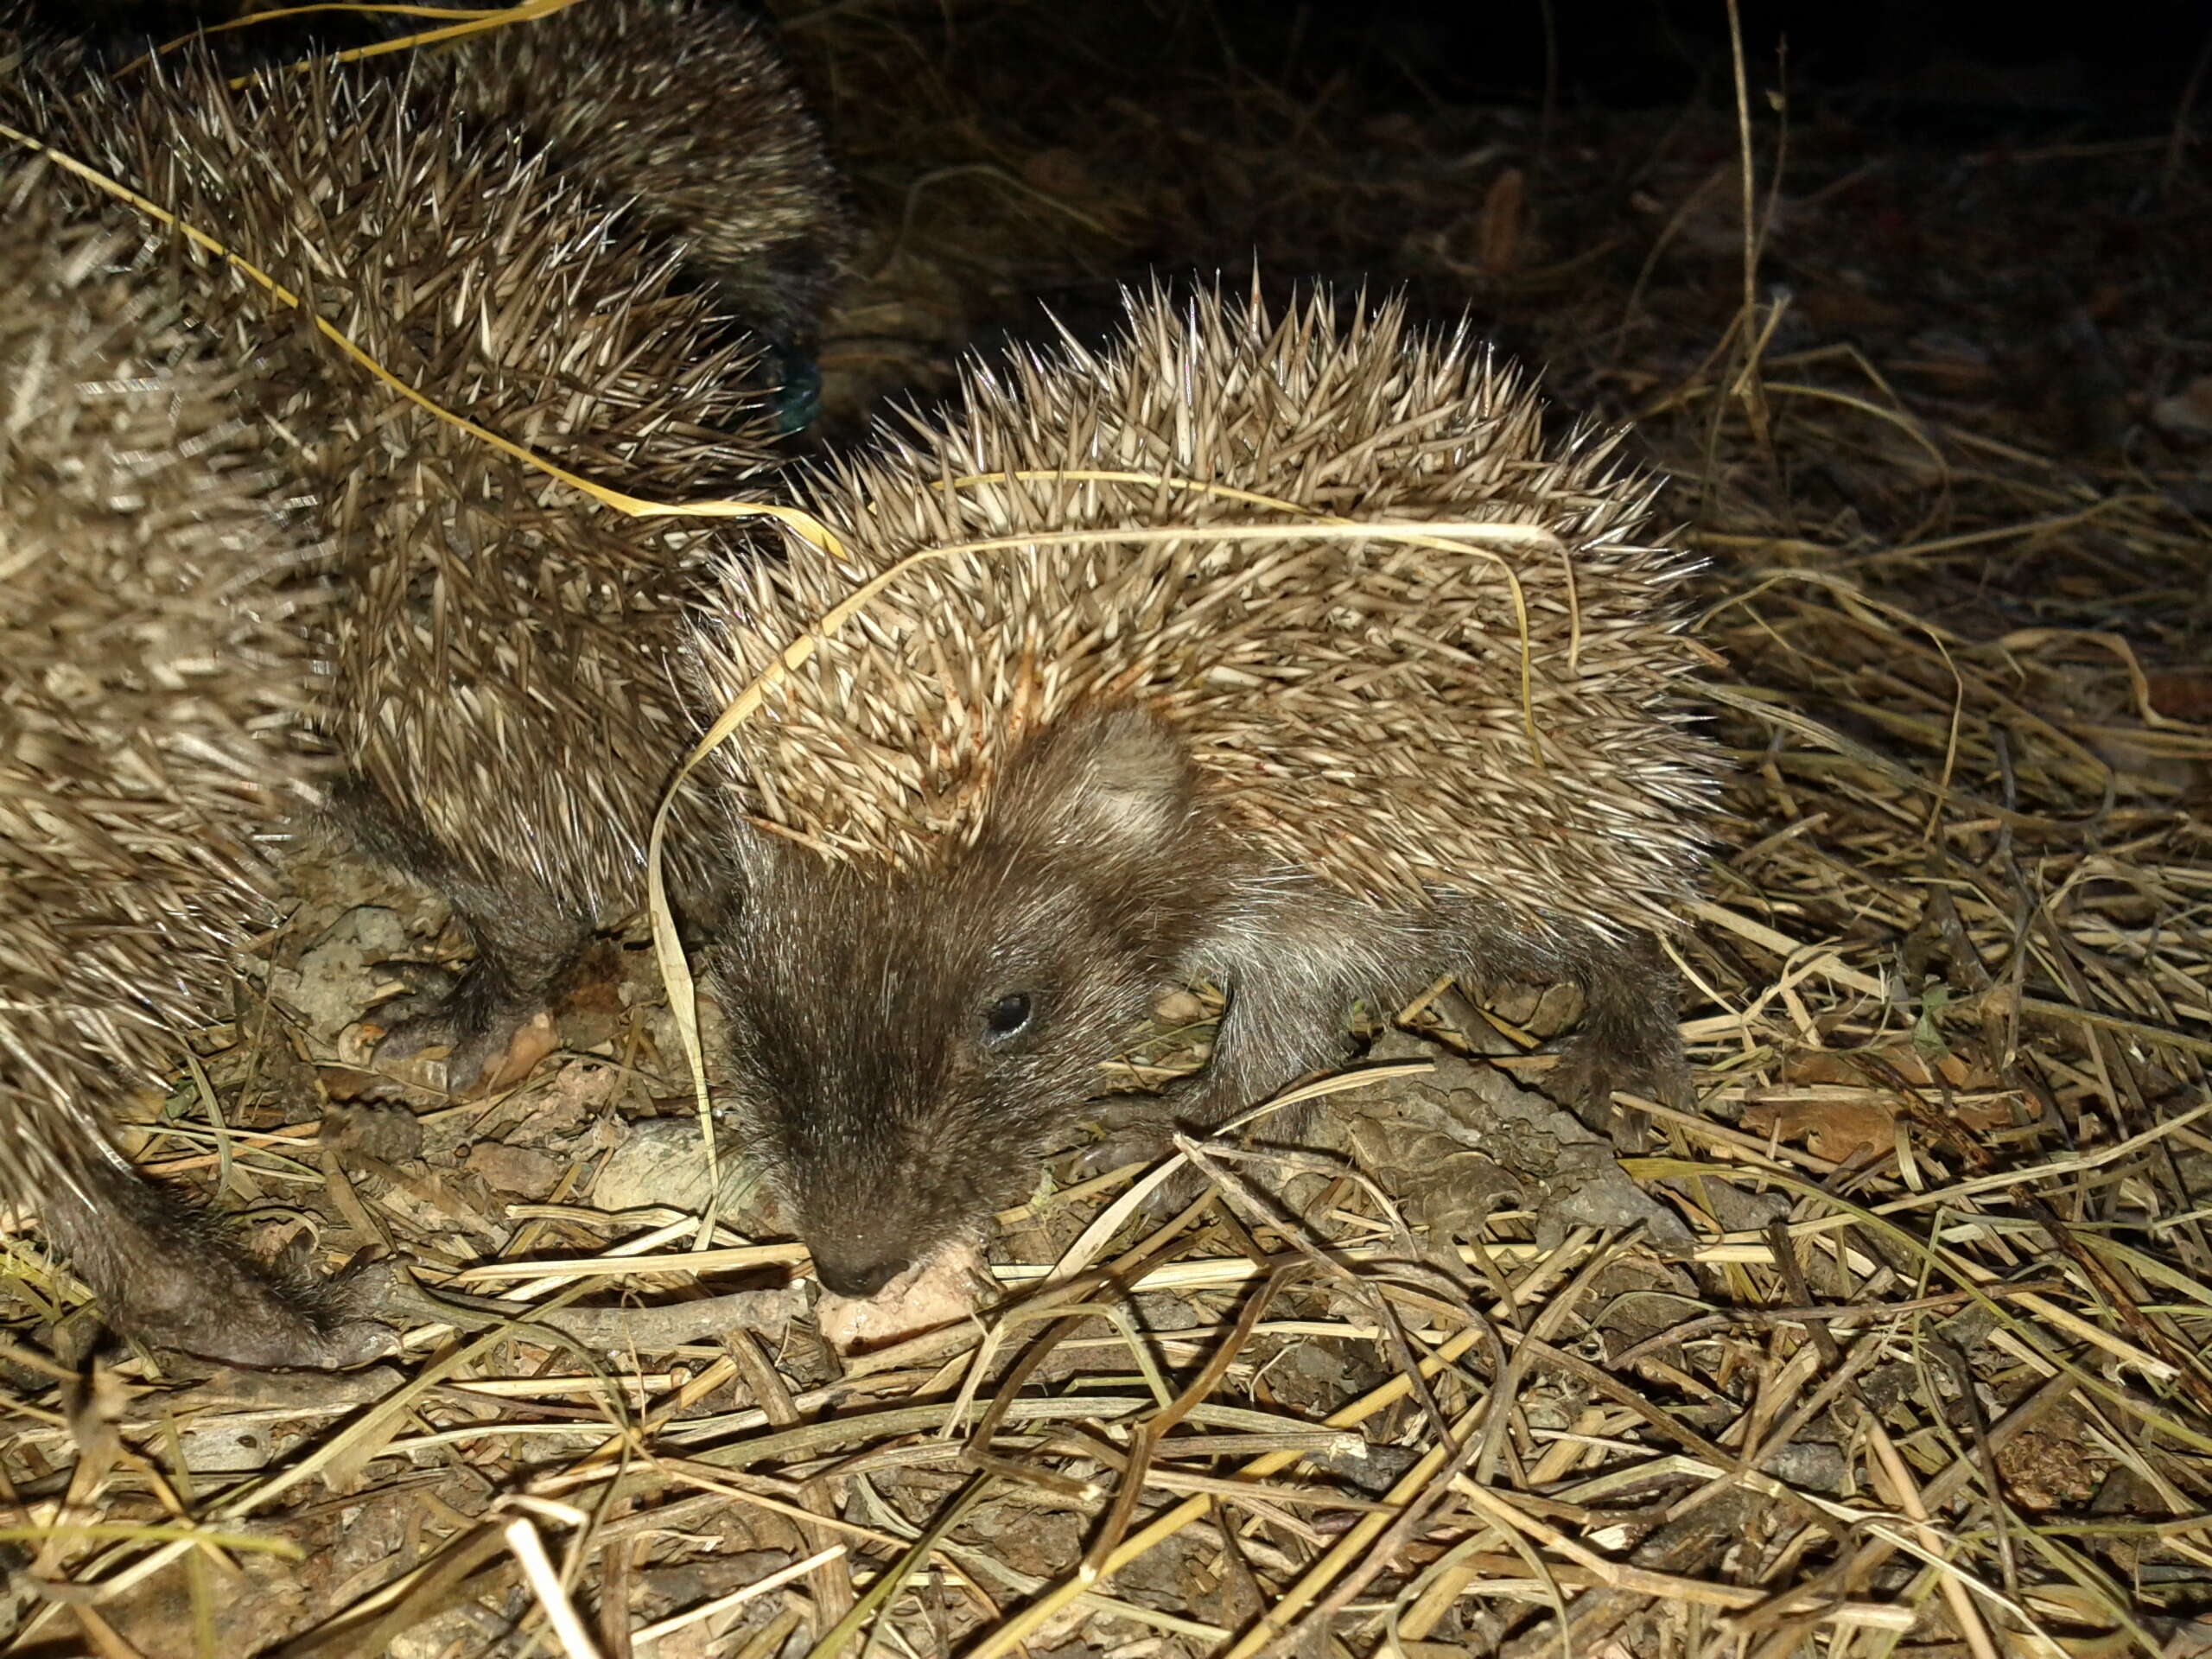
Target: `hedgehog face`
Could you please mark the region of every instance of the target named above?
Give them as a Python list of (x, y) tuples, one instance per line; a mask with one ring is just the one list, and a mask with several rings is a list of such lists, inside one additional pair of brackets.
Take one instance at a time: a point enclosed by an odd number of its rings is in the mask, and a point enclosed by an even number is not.
[(752, 831), (741, 852), (742, 896), (716, 972), (753, 1146), (791, 1205), (825, 1287), (864, 1297), (949, 1244), (974, 1237), (994, 1211), (1033, 1186), (1043, 1152), (1101, 1087), (1100, 1066), (1120, 1053), (1223, 897), (1222, 858), (1195, 803), (1190, 767), (1173, 734), (1147, 715), (1123, 709), (1090, 715), (1034, 743), (1000, 781), (981, 837), (915, 868), (897, 873), (832, 861)]

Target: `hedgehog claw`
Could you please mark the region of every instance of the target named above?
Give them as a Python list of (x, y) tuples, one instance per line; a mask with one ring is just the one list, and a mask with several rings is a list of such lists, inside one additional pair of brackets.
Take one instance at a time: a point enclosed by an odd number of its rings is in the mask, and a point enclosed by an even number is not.
[(382, 1260), (354, 1266), (325, 1281), (306, 1286), (273, 1285), (245, 1272), (210, 1278), (204, 1288), (210, 1294), (220, 1289), (223, 1313), (219, 1334), (213, 1323), (204, 1320), (166, 1332), (141, 1317), (130, 1325), (134, 1334), (204, 1357), (245, 1369), (334, 1370), (350, 1370), (397, 1352), (397, 1333), (378, 1315), (395, 1276), (391, 1262)]
[(371, 964), (376, 972), (399, 982), (407, 988), (404, 995), (383, 1005), (385, 1010), (404, 1006), (413, 1011), (425, 1010), (439, 1001), (452, 996), (458, 989), (466, 974), (437, 963), (412, 960), (385, 960)]
[(1152, 1165), (1173, 1151), (1171, 1128), (1159, 1122), (1149, 1126), (1118, 1123), (1101, 1115), (1102, 1138), (1077, 1151), (1069, 1167), (1073, 1182), (1089, 1180), (1133, 1163)]
[(1688, 1066), (1681, 1053), (1652, 1054), (1582, 1033), (1553, 1046), (1560, 1062), (1545, 1080), (1545, 1090), (1595, 1132), (1623, 1143), (1640, 1137), (1642, 1124), (1637, 1115), (1621, 1112), (1613, 1106), (1616, 1089), (1645, 1090), (1660, 1103), (1680, 1110), (1690, 1108), (1694, 1097)]
[(1571, 1039), (1550, 1046), (1558, 1063), (1543, 1078), (1544, 1091), (1571, 1109), (1586, 1123), (1592, 1124), (1611, 1116), (1612, 1096), (1620, 1071), (1616, 1057), (1605, 1052), (1599, 1045), (1578, 1039)]

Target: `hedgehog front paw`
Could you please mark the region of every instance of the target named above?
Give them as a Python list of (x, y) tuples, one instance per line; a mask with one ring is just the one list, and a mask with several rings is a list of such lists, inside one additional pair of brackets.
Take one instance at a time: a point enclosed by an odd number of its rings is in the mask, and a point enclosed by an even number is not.
[(156, 1316), (132, 1298), (118, 1313), (124, 1327), (149, 1342), (237, 1367), (255, 1370), (345, 1370), (397, 1352), (397, 1333), (379, 1316), (395, 1275), (389, 1260), (350, 1268), (326, 1281), (266, 1277), (243, 1263), (214, 1263), (183, 1306), (173, 1304)]
[(1612, 1115), (1612, 1097), (1622, 1069), (1604, 1046), (1582, 1037), (1563, 1039), (1548, 1046), (1558, 1063), (1541, 1077), (1542, 1090), (1594, 1128), (1601, 1127)]
[(441, 991), (434, 986), (381, 1005), (372, 1017), (386, 1033), (375, 1048), (378, 1060), (386, 1063), (415, 1061), (434, 1049), (446, 1050), (438, 1077), (425, 1078), (455, 1094), (488, 1092), (519, 1083), (559, 1042), (547, 995), (518, 989), (506, 976), (481, 958)]
[(1617, 1089), (1646, 1092), (1657, 1102), (1679, 1110), (1689, 1109), (1694, 1099), (1690, 1071), (1678, 1045), (1658, 1052), (1643, 1044), (1627, 1044), (1599, 1033), (1581, 1033), (1551, 1046), (1560, 1062), (1543, 1079), (1541, 1087), (1597, 1133), (1612, 1135), (1624, 1128), (1612, 1104)]
[(266, 1266), (243, 1248), (234, 1224), (164, 1187), (143, 1179), (118, 1160), (99, 1160), (55, 1186), (41, 1205), (48, 1238), (88, 1285), (107, 1327), (158, 1349), (174, 1350), (215, 1362), (253, 1369), (344, 1370), (394, 1352), (396, 1335), (380, 1317), (392, 1281), (392, 1265), (382, 1261), (317, 1280), (298, 1257)]
[(1173, 1150), (1174, 1116), (1159, 1096), (1119, 1096), (1092, 1103), (1085, 1111), (1098, 1138), (1084, 1147), (1074, 1160), (1078, 1179), (1088, 1179), (1129, 1164), (1154, 1162)]

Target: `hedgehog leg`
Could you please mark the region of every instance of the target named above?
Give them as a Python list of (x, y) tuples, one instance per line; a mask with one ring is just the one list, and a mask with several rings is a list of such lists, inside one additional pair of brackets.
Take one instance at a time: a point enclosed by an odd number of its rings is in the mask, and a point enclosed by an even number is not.
[(337, 1370), (359, 1365), (394, 1351), (393, 1332), (370, 1313), (367, 1274), (319, 1282), (266, 1271), (251, 1262), (220, 1219), (137, 1173), (120, 1156), (102, 1147), (103, 1155), (42, 1188), (37, 1202), (49, 1240), (90, 1287), (111, 1327), (147, 1344), (247, 1368)]
[[(1192, 963), (1198, 976), (1218, 981), (1228, 999), (1206, 1067), (1170, 1101), (1172, 1116), (1195, 1128), (1208, 1128), (1225, 1122), (1308, 1076), (1341, 1066), (1351, 1054), (1351, 1014), (1356, 1003), (1389, 1007), (1428, 977), (1435, 939), (1427, 917), (1353, 903), (1326, 889), (1268, 880), (1257, 884), (1253, 902), (1232, 907), (1236, 918), (1261, 925), (1231, 927)], [(1306, 1136), (1321, 1109), (1317, 1102), (1273, 1111), (1253, 1124), (1251, 1133), (1262, 1141), (1296, 1143)]]
[[(1440, 948), (1451, 941), (1428, 911), (1391, 911), (1355, 901), (1312, 882), (1287, 882), (1271, 871), (1253, 884), (1249, 894), (1225, 910), (1231, 925), (1200, 950), (1191, 965), (1196, 976), (1217, 979), (1229, 1001), (1198, 1087), (1191, 1122), (1216, 1125), (1281, 1091), (1303, 1076), (1340, 1065), (1351, 1054), (1351, 1014), (1357, 1002), (1389, 1010), (1433, 976)], [(1317, 1109), (1311, 1105), (1271, 1115), (1259, 1128), (1271, 1138), (1296, 1139)]]
[(458, 1093), (518, 1081), (553, 1045), (551, 1012), (594, 935), (594, 923), (526, 880), (495, 886), (454, 861), (436, 842), (391, 807), (372, 784), (354, 778), (333, 791), (327, 824), (358, 852), (432, 888), (446, 899), (475, 945), (475, 959), (454, 982), (386, 1002), (377, 1014), (388, 1033), (378, 1050), (385, 1058), (404, 1058), (436, 1046), (448, 1048), (447, 1085)]
[[(1360, 993), (1351, 986), (1319, 984), (1304, 975), (1275, 976), (1262, 972), (1238, 975), (1226, 988), (1229, 998), (1205, 1069), (1150, 1096), (1116, 1096), (1090, 1108), (1107, 1135), (1086, 1155), (1084, 1167), (1096, 1173), (1130, 1161), (1155, 1161), (1173, 1150), (1172, 1137), (1179, 1129), (1202, 1137), (1309, 1073), (1325, 1071), (1343, 1062), (1351, 1052), (1348, 1012)], [(1295, 1144), (1308, 1132), (1319, 1111), (1315, 1103), (1272, 1111), (1252, 1125), (1249, 1133), (1261, 1142)], [(1156, 1221), (1180, 1209), (1205, 1191), (1205, 1179), (1194, 1169), (1184, 1169), (1155, 1190), (1143, 1212)]]
[[(1190, 965), (1188, 978), (1219, 982), (1229, 998), (1204, 1069), (1153, 1094), (1114, 1096), (1094, 1103), (1088, 1109), (1106, 1132), (1105, 1141), (1085, 1154), (1085, 1167), (1098, 1172), (1132, 1160), (1153, 1161), (1172, 1151), (1172, 1136), (1179, 1130), (1203, 1136), (1303, 1077), (1341, 1064), (1351, 1053), (1349, 1013), (1355, 1001), (1375, 994), (1364, 976), (1312, 954), (1292, 951), (1245, 955), (1212, 955)], [(1251, 1132), (1262, 1141), (1296, 1142), (1311, 1126), (1318, 1109), (1309, 1103), (1271, 1113), (1254, 1124)], [(1147, 1211), (1155, 1217), (1179, 1209), (1204, 1190), (1204, 1179), (1187, 1170), (1157, 1190)]]
[(1478, 900), (1456, 897), (1439, 906), (1451, 942), (1439, 971), (1454, 971), (1473, 986), (1489, 988), (1505, 983), (1550, 984), (1572, 982), (1583, 993), (1584, 1012), (1577, 1030), (1553, 1046), (1561, 1062), (1547, 1080), (1546, 1091), (1571, 1108), (1599, 1134), (1630, 1127), (1614, 1123), (1611, 1096), (1617, 1086), (1649, 1088), (1665, 1104), (1685, 1105), (1691, 1096), (1678, 1025), (1679, 984), (1670, 961), (1655, 941), (1641, 936), (1624, 941), (1591, 933), (1533, 932), (1519, 917)]
[[(1220, 1022), (1192, 1119), (1201, 1127), (1217, 1125), (1269, 1098), (1305, 1076), (1341, 1065), (1351, 1055), (1350, 1013), (1363, 988), (1295, 973), (1244, 976), (1229, 988), (1229, 1004)], [(1310, 1105), (1275, 1111), (1255, 1127), (1264, 1138), (1295, 1140), (1311, 1122), (1316, 1109)]]
[(1554, 1078), (1555, 1091), (1595, 1127), (1611, 1117), (1611, 1096), (1617, 1087), (1648, 1088), (1662, 1104), (1685, 1108), (1694, 1096), (1679, 1026), (1680, 983), (1671, 963), (1655, 941), (1641, 938), (1592, 949), (1571, 963), (1573, 978), (1584, 994), (1584, 1014), (1578, 1031), (1558, 1046), (1564, 1060)]
[(475, 946), (476, 957), (449, 988), (402, 997), (378, 1008), (377, 1017), (388, 1031), (378, 1051), (385, 1058), (404, 1058), (436, 1046), (448, 1048), (447, 1085), (457, 1092), (505, 1086), (521, 1078), (554, 1046), (553, 1014), (594, 935), (590, 927), (549, 903), (488, 904), (480, 893), (446, 891)]

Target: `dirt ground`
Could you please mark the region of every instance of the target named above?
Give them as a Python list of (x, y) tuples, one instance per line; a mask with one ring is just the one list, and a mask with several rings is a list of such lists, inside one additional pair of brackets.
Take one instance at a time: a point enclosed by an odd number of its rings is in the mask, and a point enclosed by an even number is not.
[[(2161, 105), (2097, 62), (1799, 86), (1754, 41), (1739, 109), (1720, 7), (1681, 48), (1696, 82), (1667, 99), (1546, 80), (1541, 54), (1479, 84), (1415, 73), (1459, 40), (1417, 7), (1379, 7), (1363, 32), (1335, 9), (845, 0), (781, 7), (787, 45), (847, 164), (864, 232), (824, 337), (825, 444), (851, 442), (893, 401), (944, 392), (959, 353), (1106, 329), (1122, 283), (1199, 279), (1281, 296), (1319, 279), (1351, 307), (1387, 292), (1540, 368), (1560, 416), (1630, 421), (1701, 575), (1702, 695), (1738, 772), (1684, 966), (1696, 1110), (1624, 1096), (1605, 1141), (1547, 1098), (1541, 1042), (1576, 1013), (1551, 987), (1370, 1012), (1373, 1044), (1312, 1152), (1236, 1162), (1173, 1217), (1110, 1210), (1143, 1172), (1093, 1172), (1086, 1124), (991, 1245), (1000, 1312), (855, 1360), (827, 1346), (773, 1205), (741, 1190), (722, 1206), (712, 1258), (689, 1256), (707, 1178), (683, 1054), (641, 931), (620, 941), (525, 1081), (467, 1101), (377, 1070), (360, 1046), (384, 960), (461, 950), (420, 896), (346, 868), (302, 868), (296, 906), (167, 1099), (146, 1101), (136, 1154), (327, 1267), (389, 1246), (428, 1287), (499, 1299), (473, 1330), (423, 1317), (396, 1361), (334, 1378), (224, 1373), (100, 1345), (80, 1292), (28, 1231), (2, 1241), (0, 1653), (17, 1655), (1116, 1656), (2094, 1656), (2212, 1655), (2212, 182), (2184, 62)], [(1134, 1083), (1197, 1059), (1218, 1005), (1200, 988), (1168, 1004)]]

